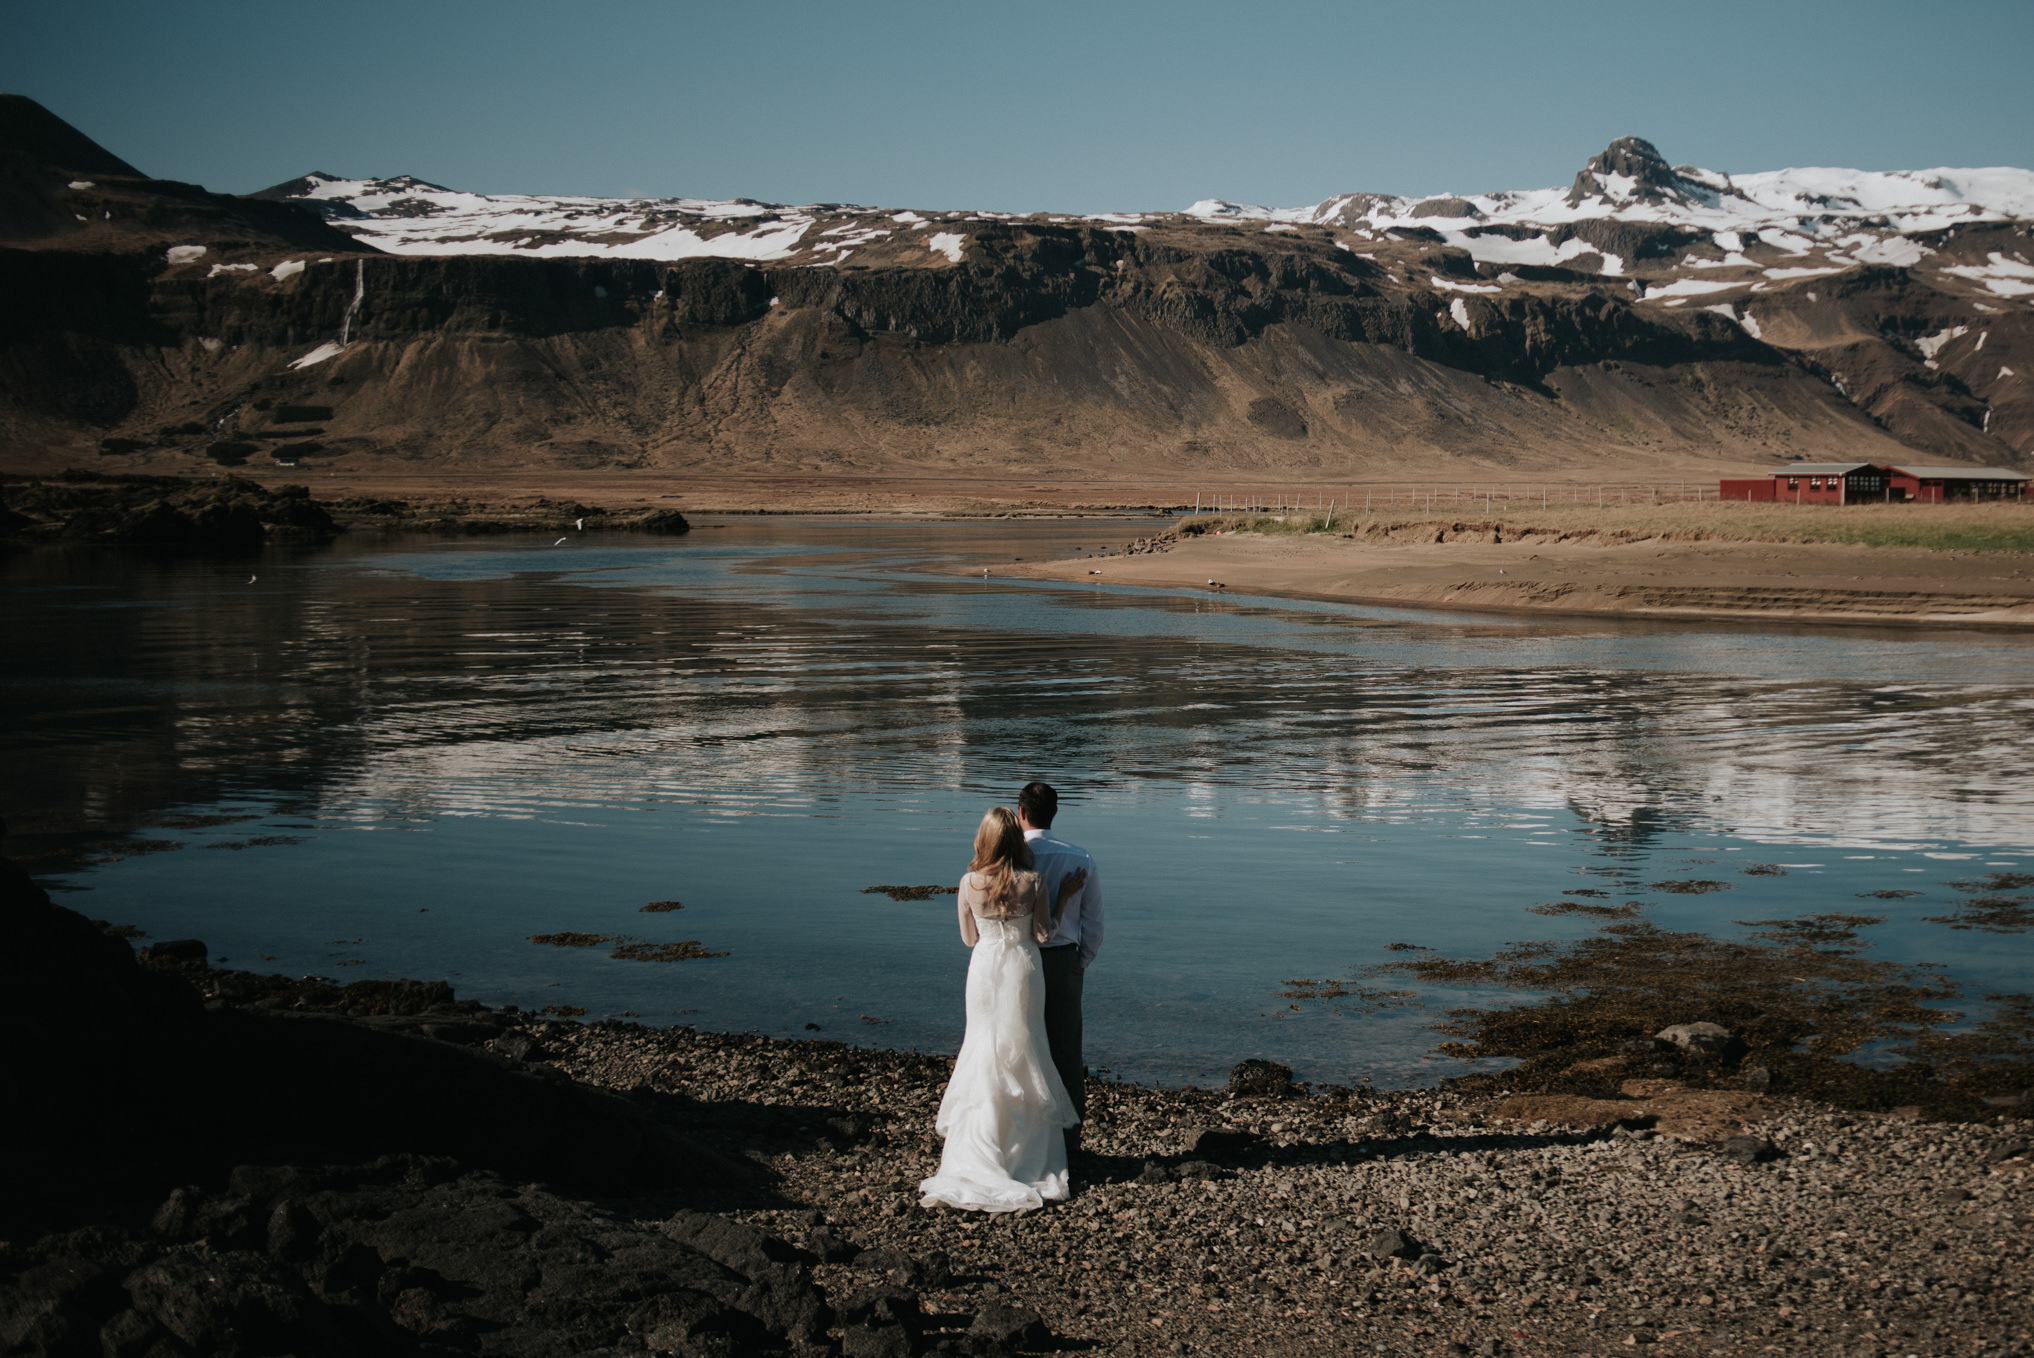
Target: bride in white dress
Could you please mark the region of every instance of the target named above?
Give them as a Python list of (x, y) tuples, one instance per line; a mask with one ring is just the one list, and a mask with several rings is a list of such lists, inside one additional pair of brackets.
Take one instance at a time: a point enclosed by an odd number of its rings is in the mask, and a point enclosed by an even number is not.
[[(1070, 1196), (1064, 1131), (1078, 1123), (1071, 1101), (1050, 1058), (1043, 1018), (1044, 982), (1038, 945), (1051, 937), (1056, 913), (1047, 903), (1041, 877), (1027, 870), (1032, 860), (1014, 813), (998, 806), (986, 814), (976, 835), (974, 859), (959, 888), (959, 922), (963, 940), (973, 949), (966, 986), (967, 1030), (934, 1125), (944, 1143), (939, 1171), (921, 1184), (922, 1204), (998, 1213), (1029, 1210)], [(1084, 885), (1085, 871), (1068, 876), (1060, 888), (1060, 909)]]

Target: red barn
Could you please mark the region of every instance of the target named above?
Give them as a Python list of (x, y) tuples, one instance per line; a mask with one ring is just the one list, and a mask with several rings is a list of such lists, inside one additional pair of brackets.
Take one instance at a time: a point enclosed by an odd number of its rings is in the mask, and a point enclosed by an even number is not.
[(1719, 487), (1720, 498), (1754, 501), (1775, 501), (1784, 503), (1837, 505), (1885, 499), (1890, 485), (1887, 469), (1871, 463), (1797, 463), (1759, 479), (1722, 480)]
[(1885, 469), (1889, 473), (1893, 498), (1934, 503), (1950, 500), (1996, 500), (2021, 501), (2026, 498), (2027, 475), (1999, 468), (1942, 466), (1892, 466)]
[(1990, 467), (1888, 466), (1871, 464), (1796, 463), (1760, 478), (1726, 479), (1719, 482), (1719, 499), (1829, 505), (1912, 502), (1937, 503), (1947, 500), (2025, 500), (2028, 475)]

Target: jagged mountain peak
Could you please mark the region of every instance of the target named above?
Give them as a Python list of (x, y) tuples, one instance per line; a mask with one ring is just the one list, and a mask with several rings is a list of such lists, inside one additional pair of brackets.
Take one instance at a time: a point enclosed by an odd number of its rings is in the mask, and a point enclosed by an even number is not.
[(1592, 199), (1609, 203), (1638, 201), (1663, 204), (1715, 206), (1722, 191), (1729, 191), (1729, 178), (1690, 167), (1672, 167), (1651, 141), (1635, 136), (1621, 136), (1612, 141), (1604, 151), (1590, 158), (1576, 176), (1565, 200), (1569, 206), (1578, 206)]
[(1600, 153), (1590, 158), (1585, 167), (1587, 171), (1627, 176), (1639, 181), (1663, 186), (1672, 181), (1673, 172), (1664, 157), (1650, 141), (1640, 137), (1627, 135), (1616, 138)]

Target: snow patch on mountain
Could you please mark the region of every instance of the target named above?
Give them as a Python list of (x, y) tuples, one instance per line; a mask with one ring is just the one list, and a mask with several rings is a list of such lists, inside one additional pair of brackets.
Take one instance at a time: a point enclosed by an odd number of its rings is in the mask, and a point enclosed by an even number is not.
[(2034, 267), (2023, 260), (2009, 258), (2000, 252), (1989, 252), (1987, 263), (1980, 265), (1947, 266), (1943, 273), (1977, 282), (1999, 297), (2016, 297), (2034, 294)]
[(292, 369), (301, 370), (323, 363), (343, 352), (344, 346), (340, 343), (328, 341), (319, 345), (289, 365)]
[(410, 255), (512, 254), (541, 257), (600, 257), (675, 261), (699, 256), (774, 261), (798, 253), (804, 235), (819, 219), (821, 209), (788, 209), (749, 200), (627, 199), (478, 194), (449, 189), (407, 176), (374, 180), (349, 180), (317, 172), (257, 195), (299, 201), (386, 252)]
[[(2005, 167), (1881, 172), (1811, 166), (1739, 175), (1668, 163), (1643, 138), (1623, 137), (1589, 160), (1570, 186), (1479, 194), (1391, 195), (1346, 192), (1305, 207), (1275, 208), (1217, 198), (1201, 199), (1181, 213), (1113, 212), (1045, 219), (1136, 233), (1183, 222), (1254, 224), (1274, 233), (1312, 227), (1333, 231), (1339, 242), (1437, 242), (1503, 274), (1495, 284), (1437, 283), (1458, 292), (1517, 285), (1520, 269), (1559, 268), (1614, 277), (1700, 271), (1719, 279), (1702, 287), (1655, 283), (1648, 295), (1666, 302), (1732, 286), (1763, 286), (1868, 265), (1928, 268), (1955, 227), (2034, 219), (2034, 171)], [(354, 180), (316, 171), (256, 196), (298, 202), (383, 251), (406, 255), (487, 254), (675, 261), (700, 257), (835, 266), (872, 250), (878, 263), (911, 265), (912, 252), (893, 253), (912, 236), (954, 264), (964, 260), (960, 223), (1011, 221), (1013, 213), (875, 209), (843, 204), (789, 206), (742, 200), (470, 194), (409, 176)], [(1987, 264), (1942, 261), (1942, 273), (2008, 300), (2034, 295), (2034, 267), (1996, 252)]]

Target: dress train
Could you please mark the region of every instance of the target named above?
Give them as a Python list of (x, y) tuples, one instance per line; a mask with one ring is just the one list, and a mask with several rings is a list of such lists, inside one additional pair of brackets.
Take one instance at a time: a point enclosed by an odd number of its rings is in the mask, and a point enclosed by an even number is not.
[(1009, 921), (977, 917), (980, 938), (972, 951), (966, 988), (967, 1030), (934, 1125), (944, 1141), (939, 1171), (921, 1184), (923, 1206), (943, 1205), (995, 1213), (1029, 1210), (1070, 1196), (1064, 1130), (1077, 1124), (1072, 1103), (1050, 1058), (1043, 1020), (1044, 976), (1029, 916)]

